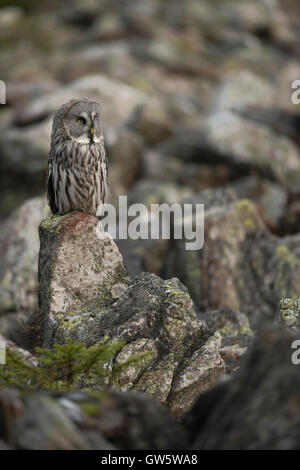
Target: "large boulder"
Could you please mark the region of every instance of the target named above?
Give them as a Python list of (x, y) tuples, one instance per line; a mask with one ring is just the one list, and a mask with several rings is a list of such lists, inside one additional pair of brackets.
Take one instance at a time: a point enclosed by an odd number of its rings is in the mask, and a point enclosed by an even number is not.
[(121, 256), (115, 244), (109, 235), (105, 233), (97, 218), (86, 214), (75, 212), (62, 217), (52, 217), (42, 222), (40, 226), (41, 247), (39, 260), (40, 298), (41, 315), (43, 323), (44, 345), (51, 348), (55, 343), (64, 344), (67, 338), (84, 343), (88, 346), (105, 342), (115, 343), (124, 342), (124, 346), (114, 359), (119, 364), (131, 357), (146, 353), (142, 362), (127, 369), (120, 376), (118, 384), (122, 390), (144, 391), (151, 394), (168, 407), (174, 416), (180, 418), (192, 405), (197, 396), (213, 386), (224, 371), (224, 364), (219, 353), (221, 342), (219, 333), (213, 333), (208, 330), (204, 322), (197, 319), (192, 302), (186, 289), (177, 279), (165, 281), (152, 274), (132, 276), (124, 269)]
[(185, 240), (174, 240), (167, 259), (165, 276), (176, 275), (185, 284), (200, 310), (204, 311), (217, 310), (226, 307), (241, 311), (248, 316), (251, 325), (255, 330), (267, 319), (272, 320), (280, 299), (284, 297), (297, 297), (299, 291), (300, 261), (300, 240), (299, 236), (288, 237), (280, 239), (274, 236), (267, 230), (254, 205), (248, 200), (240, 200), (226, 205), (208, 207), (206, 211), (204, 230), (204, 246), (202, 250), (188, 252), (185, 248)]
[(295, 143), (290, 139), (265, 125), (257, 123), (240, 116), (233, 112), (225, 110), (214, 114), (208, 118), (205, 124), (204, 129), (208, 145), (221, 155), (228, 160), (228, 165), (236, 163), (240, 165), (245, 165), (258, 171), (274, 178), (281, 184), (291, 192), (298, 193), (300, 188), (299, 184), (300, 166), (299, 150)]
[(179, 130), (174, 137), (156, 146), (156, 152), (169, 157), (176, 157), (186, 164), (208, 165), (219, 168), (230, 170), (229, 176), (253, 172), (275, 180), (287, 190), (292, 193), (298, 193), (300, 168), (299, 150), (293, 139), (277, 131), (274, 125), (274, 129), (265, 122), (249, 118), (241, 113), (226, 109), (214, 112), (204, 118), (196, 131), (190, 128)]

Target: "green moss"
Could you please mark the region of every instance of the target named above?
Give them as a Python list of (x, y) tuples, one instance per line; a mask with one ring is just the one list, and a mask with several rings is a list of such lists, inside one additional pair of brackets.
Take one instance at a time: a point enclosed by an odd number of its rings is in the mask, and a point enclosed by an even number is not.
[(65, 314), (64, 316), (63, 314), (62, 317), (60, 317), (61, 320), (58, 326), (58, 330), (61, 331), (71, 331), (73, 330), (81, 324), (84, 319), (84, 317), (82, 316), (77, 316), (73, 318), (66, 318)]
[(236, 204), (236, 208), (237, 206), (239, 216), (241, 216), (241, 219), (246, 228), (250, 231), (253, 231), (257, 226), (256, 213), (255, 208), (252, 202), (246, 199), (241, 199), (243, 200), (239, 200)]
[(150, 82), (147, 81), (139, 76), (133, 76), (128, 80), (129, 85), (143, 92), (143, 93), (147, 93), (151, 92), (152, 87), (150, 83)]
[(57, 226), (59, 222), (68, 216), (70, 214), (68, 214), (61, 216), (57, 215), (53, 215), (42, 221), (40, 225), (42, 229), (43, 229), (49, 232), (59, 233), (60, 232), (60, 228), (61, 227)]
[(296, 266), (298, 261), (288, 248), (287, 246), (283, 245), (278, 245), (276, 249), (276, 254), (278, 257), (280, 261), (280, 263), (286, 263), (290, 265), (291, 267), (295, 267)]
[(279, 306), (280, 309), (283, 310), (292, 310), (296, 309), (296, 303), (293, 299), (287, 298), (283, 299), (281, 299)]
[(83, 412), (87, 415), (91, 417), (97, 417), (99, 414), (100, 409), (100, 405), (99, 403), (87, 402), (80, 402), (78, 403)]
[(192, 381), (194, 376), (192, 375), (194, 374), (189, 373), (191, 374), (187, 374), (186, 377), (187, 380)]

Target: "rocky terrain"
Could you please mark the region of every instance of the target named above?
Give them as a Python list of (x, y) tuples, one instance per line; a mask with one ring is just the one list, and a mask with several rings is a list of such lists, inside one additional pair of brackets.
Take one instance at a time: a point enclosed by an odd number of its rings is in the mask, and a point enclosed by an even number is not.
[[(292, 83), (300, 78), (300, 8), (297, 0), (97, 0), (60, 2), (5, 1), (0, 9), (0, 49), (1, 79), (7, 83), (7, 105), (0, 105), (0, 339), (34, 368), (37, 364), (35, 347), (52, 348), (69, 340), (91, 345), (123, 343), (108, 367), (121, 364), (134, 355), (142, 355), (143, 359), (122, 372), (113, 387), (108, 388), (104, 380), (79, 385), (73, 390), (36, 390), (26, 394), (18, 385), (0, 388), (0, 449), (300, 449), (298, 366), (292, 362), (292, 343), (300, 337), (300, 172), (299, 105), (292, 104)], [(110, 201), (117, 208), (118, 196), (127, 194), (129, 203), (205, 204), (204, 247), (200, 250), (185, 250), (186, 240), (113, 240), (102, 230), (97, 218), (80, 213), (52, 218), (45, 199), (45, 177), (53, 113), (64, 101), (83, 96), (100, 102), (109, 169)]]

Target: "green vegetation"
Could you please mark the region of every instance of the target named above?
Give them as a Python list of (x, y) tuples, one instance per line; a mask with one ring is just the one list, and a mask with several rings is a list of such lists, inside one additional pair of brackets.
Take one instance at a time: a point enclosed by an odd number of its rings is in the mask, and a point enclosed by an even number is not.
[(52, 350), (48, 349), (36, 348), (37, 365), (29, 364), (21, 355), (10, 348), (7, 349), (7, 363), (0, 368), (0, 388), (11, 386), (26, 390), (39, 390), (41, 389), (66, 391), (74, 389), (82, 389), (89, 390), (89, 385), (97, 383), (101, 380), (101, 388), (107, 388), (111, 385), (116, 383), (121, 372), (144, 359), (145, 354), (129, 358), (126, 362), (116, 363), (113, 361), (116, 355), (123, 347), (125, 343), (95, 345), (88, 347), (81, 343), (76, 342), (72, 342), (69, 338), (64, 345), (55, 345)]

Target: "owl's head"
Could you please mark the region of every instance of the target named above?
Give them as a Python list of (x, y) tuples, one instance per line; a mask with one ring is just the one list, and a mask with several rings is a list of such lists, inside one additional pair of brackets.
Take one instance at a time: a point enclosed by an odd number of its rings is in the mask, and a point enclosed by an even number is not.
[(99, 142), (102, 136), (102, 131), (100, 117), (100, 106), (96, 102), (85, 99), (78, 100), (72, 100), (64, 104), (54, 115), (52, 131), (52, 139), (70, 139), (78, 143), (86, 143)]

